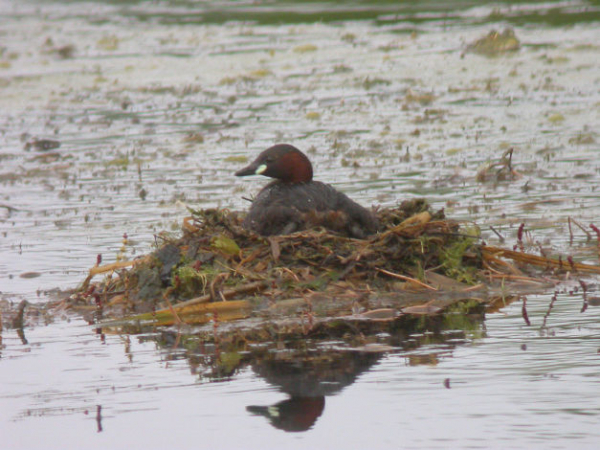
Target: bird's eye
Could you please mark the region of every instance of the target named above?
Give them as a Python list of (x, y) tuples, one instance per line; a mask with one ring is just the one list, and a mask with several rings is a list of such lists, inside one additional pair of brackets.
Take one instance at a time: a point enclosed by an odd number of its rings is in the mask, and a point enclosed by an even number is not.
[(274, 160), (275, 159), (271, 156), (268, 156), (265, 160), (266, 163), (272, 163)]

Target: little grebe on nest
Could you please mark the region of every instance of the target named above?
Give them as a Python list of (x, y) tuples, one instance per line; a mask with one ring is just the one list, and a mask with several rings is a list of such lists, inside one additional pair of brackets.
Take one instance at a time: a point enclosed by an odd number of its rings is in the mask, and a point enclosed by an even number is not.
[(263, 235), (289, 234), (316, 224), (340, 232), (356, 238), (363, 238), (377, 231), (378, 221), (374, 214), (328, 184), (313, 180), (312, 166), (306, 155), (293, 146), (286, 144), (279, 144), (266, 149), (248, 166), (235, 173), (237, 177), (257, 174), (267, 176), (275, 179), (261, 190), (253, 201), (250, 209), (243, 223), (245, 228)]

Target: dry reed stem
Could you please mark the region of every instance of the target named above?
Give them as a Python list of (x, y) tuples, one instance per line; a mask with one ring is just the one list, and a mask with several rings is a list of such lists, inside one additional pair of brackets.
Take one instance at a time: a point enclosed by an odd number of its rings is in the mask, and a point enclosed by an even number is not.
[(376, 268), (377, 271), (386, 275), (406, 281), (412, 283), (429, 290), (435, 291), (439, 290), (438, 289), (420, 281), (416, 279), (395, 273), (384, 269), (378, 268)]
[(492, 263), (500, 267), (504, 268), (513, 274), (519, 276), (524, 273), (518, 269), (511, 264), (496, 257), (489, 254), (483, 254), (484, 259), (483, 262), (486, 268), (494, 272), (503, 276), (507, 275), (507, 274), (496, 269), (489, 264)]
[[(223, 298), (228, 299), (237, 295), (258, 292), (268, 288), (268, 282), (264, 281), (256, 281), (258, 282), (249, 283), (235, 288), (222, 291)], [(198, 304), (209, 303), (213, 295), (207, 294), (175, 305), (174, 308), (177, 310)]]
[(482, 252), (486, 258), (490, 257), (495, 259), (499, 256), (511, 259), (515, 261), (546, 268), (549, 267), (557, 268), (566, 270), (573, 269), (581, 272), (590, 273), (595, 273), (600, 274), (600, 266), (586, 264), (573, 262), (563, 261), (514, 251), (492, 246), (481, 246)]
[(117, 270), (123, 268), (131, 267), (146, 259), (147, 258), (141, 258), (136, 260), (130, 261), (115, 262), (101, 266), (95, 266), (89, 269), (88, 275), (82, 284), (81, 290), (86, 290), (88, 287), (90, 282), (95, 275), (108, 272)]
[[(239, 300), (235, 301), (224, 301), (199, 304), (189, 305), (184, 308), (179, 307), (179, 305), (173, 307), (175, 311), (171, 312), (169, 308), (161, 310), (156, 312), (157, 315), (161, 314), (174, 313), (171, 317), (162, 317), (158, 320), (162, 326), (172, 325), (177, 322), (177, 317), (183, 323), (199, 324), (208, 322), (211, 318), (210, 315), (219, 317), (219, 321), (229, 321), (236, 320), (248, 317), (251, 309), (251, 303), (245, 300)], [(191, 321), (186, 320), (189, 316), (194, 316)]]
[(103, 273), (110, 271), (114, 271), (123, 268), (130, 267), (136, 264), (137, 260), (133, 260), (135, 261), (130, 261), (116, 262), (109, 264), (101, 266), (96, 266), (89, 269), (89, 275), (92, 277), (98, 274)]

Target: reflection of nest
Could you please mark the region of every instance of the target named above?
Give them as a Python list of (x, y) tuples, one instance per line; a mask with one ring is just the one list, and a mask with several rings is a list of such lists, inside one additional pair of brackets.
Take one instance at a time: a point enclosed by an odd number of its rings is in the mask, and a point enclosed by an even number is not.
[[(406, 313), (417, 315), (438, 313), (453, 304), (469, 299), (479, 303), (488, 303), (494, 300), (494, 286), (506, 286), (507, 280), (526, 282), (529, 290), (543, 285), (539, 280), (526, 277), (518, 268), (500, 257), (555, 270), (584, 270), (600, 272), (600, 268), (571, 262), (567, 265), (559, 261), (482, 245), (468, 232), (461, 232), (457, 223), (444, 217), (443, 211), (432, 212), (424, 200), (414, 200), (378, 212), (380, 232), (365, 240), (348, 238), (322, 228), (316, 228), (284, 236), (263, 237), (242, 229), (240, 215), (224, 210), (194, 211), (192, 217), (184, 221), (182, 238), (165, 241), (157, 251), (136, 261), (93, 268), (79, 293), (68, 301), (69, 306), (82, 311), (94, 311), (102, 316), (119, 320), (118, 324), (138, 324), (166, 325), (182, 322), (199, 325), (212, 321), (221, 324), (249, 316), (277, 321), (276, 330), (263, 329), (258, 335), (306, 333), (321, 324), (342, 318), (344, 322), (393, 322)], [(102, 272), (117, 273), (100, 283), (92, 284), (91, 277)], [(238, 330), (254, 326), (247, 321), (234, 327)], [(127, 318), (132, 312), (139, 315)]]

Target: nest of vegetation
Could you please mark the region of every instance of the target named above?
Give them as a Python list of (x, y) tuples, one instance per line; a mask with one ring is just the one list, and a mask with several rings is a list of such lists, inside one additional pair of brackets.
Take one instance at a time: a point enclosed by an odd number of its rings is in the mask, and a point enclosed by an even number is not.
[[(93, 321), (123, 328), (129, 326), (188, 324), (208, 327), (217, 323), (238, 323), (238, 329), (250, 327), (255, 338), (268, 338), (276, 334), (318, 332), (321, 326), (340, 320), (359, 322), (395, 322), (408, 315), (436, 314), (458, 303), (468, 301), (470, 305), (488, 305), (499, 299), (506, 304), (506, 294), (500, 291), (509, 279), (538, 289), (547, 282), (527, 276), (506, 258), (518, 261), (520, 266), (531, 264), (550, 270), (569, 270), (554, 260), (482, 245), (475, 233), (460, 228), (457, 222), (445, 218), (443, 210), (434, 212), (424, 200), (410, 200), (394, 208), (379, 210), (380, 232), (365, 240), (349, 238), (322, 228), (311, 229), (284, 236), (262, 237), (241, 227), (243, 215), (225, 210), (213, 209), (192, 211), (192, 216), (184, 220), (182, 237), (164, 240), (154, 253), (135, 260), (94, 267), (80, 289), (66, 301), (67, 308), (90, 314)], [(600, 271), (597, 267), (573, 263), (583, 270)], [(105, 274), (103, 281), (92, 282), (93, 276)]]

